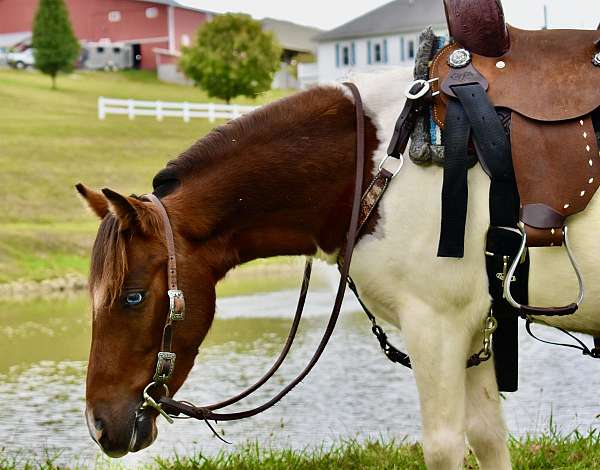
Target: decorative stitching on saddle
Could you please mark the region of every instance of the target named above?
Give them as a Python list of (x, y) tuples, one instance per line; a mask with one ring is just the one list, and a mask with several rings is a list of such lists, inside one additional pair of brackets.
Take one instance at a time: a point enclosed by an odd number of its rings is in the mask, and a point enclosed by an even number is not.
[[(442, 48), (436, 55), (431, 65), (430, 72), (436, 71), (437, 71), (438, 63), (441, 58), (444, 54), (446, 50), (458, 47), (456, 43), (450, 43)], [(438, 107), (434, 102), (433, 108), (433, 112), (434, 118), (439, 127), (443, 129), (443, 123), (440, 118), (438, 114)], [(433, 91), (437, 91), (441, 92), (441, 84), (439, 81), (435, 83), (436, 90), (432, 86)], [(429, 79), (436, 77), (432, 77), (430, 73)]]

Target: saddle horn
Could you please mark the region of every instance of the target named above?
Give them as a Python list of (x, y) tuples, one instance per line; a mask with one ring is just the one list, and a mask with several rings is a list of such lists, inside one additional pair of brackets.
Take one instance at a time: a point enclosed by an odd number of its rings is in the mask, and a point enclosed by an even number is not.
[(510, 49), (510, 40), (502, 6), (500, 0), (444, 0), (445, 11), (450, 35), (461, 45), (468, 50), (477, 54), (489, 57), (500, 57)]

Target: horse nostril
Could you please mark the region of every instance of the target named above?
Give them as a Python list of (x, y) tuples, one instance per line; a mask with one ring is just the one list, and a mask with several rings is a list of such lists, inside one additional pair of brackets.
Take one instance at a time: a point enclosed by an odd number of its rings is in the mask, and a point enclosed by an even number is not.
[(101, 420), (97, 419), (94, 422), (94, 426), (97, 434), (101, 436), (103, 432), (104, 428), (103, 422)]

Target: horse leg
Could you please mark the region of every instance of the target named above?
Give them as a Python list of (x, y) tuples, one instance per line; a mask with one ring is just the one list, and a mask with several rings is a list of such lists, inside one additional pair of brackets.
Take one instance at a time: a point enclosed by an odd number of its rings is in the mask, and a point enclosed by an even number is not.
[[(507, 432), (502, 410), (493, 361), (491, 359), (467, 370), (466, 393), (467, 421), (467, 435), (469, 443), (476, 456), (482, 470), (506, 470), (512, 468), (507, 443)], [(478, 335), (472, 351), (478, 350), (481, 346), (482, 337)]]
[(423, 432), (423, 447), (426, 463), (429, 470), (455, 470), (463, 467), (465, 448), (465, 402), (466, 362), (472, 335), (466, 326), (465, 315), (458, 311), (446, 310), (443, 314), (425, 306), (420, 312), (413, 311), (401, 318), (403, 334), (411, 360), (420, 398)]

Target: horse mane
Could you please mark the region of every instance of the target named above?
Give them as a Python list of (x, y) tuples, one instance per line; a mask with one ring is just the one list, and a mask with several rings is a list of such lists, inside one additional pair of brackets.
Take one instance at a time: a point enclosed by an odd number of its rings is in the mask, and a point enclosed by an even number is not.
[[(300, 124), (312, 123), (325, 114), (335, 114), (341, 100), (346, 95), (339, 87), (316, 87), (270, 103), (214, 129), (173, 160), (169, 161), (167, 166), (156, 174), (153, 180), (154, 192), (160, 197), (166, 196), (176, 188), (181, 180), (198, 171), (204, 170), (211, 165), (237, 153), (242, 149), (248, 148), (252, 145), (261, 142), (269, 142), (279, 137), (293, 137)], [(315, 123), (315, 131), (319, 125)], [(292, 144), (289, 151), (293, 151)]]
[[(120, 228), (120, 223), (117, 217), (109, 212), (101, 221), (93, 247), (92, 252), (89, 284), (90, 289), (97, 290), (103, 293), (101, 302), (105, 305), (112, 305), (120, 295), (120, 291), (124, 281), (127, 268), (127, 262), (126, 245), (124, 235)], [(92, 297), (94, 297), (94, 292), (92, 291)]]
[[(326, 133), (318, 118), (324, 115), (334, 119), (340, 107), (340, 102), (345, 103), (345, 93), (338, 87), (316, 87), (269, 104), (218, 127), (199, 140), (177, 158), (169, 162), (165, 168), (157, 173), (153, 180), (154, 193), (159, 197), (164, 197), (175, 189), (183, 178), (192, 177), (199, 171), (203, 171), (217, 163), (221, 163), (227, 158), (234, 158), (241, 151), (245, 151), (254, 145), (268, 143), (278, 139), (291, 142), (285, 150), (289, 153), (294, 152), (294, 144), (299, 127), (317, 137)], [(114, 214), (108, 213), (101, 222), (92, 251), (89, 285), (93, 288), (92, 297), (97, 296), (95, 302), (100, 302), (99, 295), (104, 305), (111, 305), (119, 298), (127, 270), (126, 238), (128, 231), (123, 231), (119, 220)], [(160, 224), (157, 218), (151, 225), (158, 227)]]

